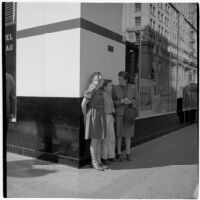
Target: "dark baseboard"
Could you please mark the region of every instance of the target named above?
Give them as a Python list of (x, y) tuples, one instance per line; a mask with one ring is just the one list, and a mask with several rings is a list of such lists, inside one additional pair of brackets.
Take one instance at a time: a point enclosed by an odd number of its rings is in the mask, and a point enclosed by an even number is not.
[(7, 147), (7, 151), (9, 152), (18, 154), (31, 157), (42, 160), (55, 163), (63, 164), (78, 168), (79, 168), (79, 159), (76, 159), (60, 155), (52, 154), (53, 153), (42, 152), (30, 149), (28, 149), (16, 146), (10, 145), (8, 143)]

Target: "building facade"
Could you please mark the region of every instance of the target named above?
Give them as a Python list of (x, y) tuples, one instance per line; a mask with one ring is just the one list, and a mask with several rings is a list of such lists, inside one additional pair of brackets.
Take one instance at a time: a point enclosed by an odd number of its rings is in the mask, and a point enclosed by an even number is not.
[[(197, 14), (197, 4), (173, 3), (175, 4), (165, 3), (135, 3), (133, 4), (125, 4), (126, 20), (126, 24), (124, 32), (125, 38), (129, 41), (137, 45), (141, 53), (139, 57), (141, 57), (140, 62), (138, 62), (138, 68), (140, 68), (140, 79), (138, 82), (140, 86), (140, 116), (152, 116), (159, 113), (168, 113), (176, 111), (177, 107), (177, 99), (182, 97), (184, 101), (184, 109), (197, 109), (197, 44), (197, 31), (195, 21)], [(191, 99), (183, 98), (183, 96), (188, 96), (190, 92), (187, 88), (191, 88), (192, 92), (196, 90), (193, 95), (195, 98), (191, 97)]]
[[(12, 8), (7, 9), (6, 13), (13, 13), (9, 19), (14, 19), (10, 25), (6, 22), (6, 32), (12, 26), (12, 34), (6, 34), (7, 43), (14, 54), (7, 54), (6, 70), (15, 77), (16, 83), (17, 104), (16, 122), (10, 125), (8, 136), (8, 150), (62, 163), (68, 163), (78, 167), (89, 161), (89, 142), (84, 140), (84, 126), (81, 105), (84, 91), (87, 87), (90, 74), (99, 70), (107, 79), (111, 79), (114, 84), (118, 84), (117, 72), (125, 70), (131, 74), (131, 81), (135, 83), (138, 89), (139, 108), (135, 126), (135, 135), (131, 143), (134, 145), (168, 132), (181, 126), (177, 114), (177, 98), (182, 96), (188, 101), (184, 101), (185, 108), (189, 108), (191, 103), (195, 106), (184, 113), (184, 124), (195, 119), (197, 97), (195, 91), (197, 73), (195, 52), (197, 49), (195, 45), (196, 29), (191, 29), (190, 24), (184, 29), (185, 34), (181, 37), (180, 23), (190, 22), (183, 17), (181, 22), (180, 12), (176, 6), (171, 4), (147, 4), (133, 3), (129, 4), (117, 3), (22, 3), (9, 3)], [(188, 45), (189, 49), (186, 53), (184, 45)]]

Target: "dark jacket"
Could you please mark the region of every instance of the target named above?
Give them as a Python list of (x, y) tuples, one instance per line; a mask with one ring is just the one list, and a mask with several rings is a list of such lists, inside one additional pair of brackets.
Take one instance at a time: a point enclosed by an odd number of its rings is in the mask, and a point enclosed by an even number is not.
[(113, 86), (112, 95), (114, 104), (116, 109), (115, 113), (117, 114), (115, 115), (124, 115), (125, 107), (125, 105), (120, 103), (120, 100), (126, 97), (127, 97), (131, 100), (135, 99), (136, 101), (136, 105), (137, 103), (137, 98), (138, 98), (137, 94), (137, 90), (136, 85), (130, 84), (128, 84), (128, 88), (127, 93), (125, 96), (122, 89), (123, 88), (119, 85)]
[(16, 97), (15, 84), (14, 79), (11, 74), (6, 73), (6, 115), (8, 119), (10, 115), (11, 114), (15, 115), (15, 105)]

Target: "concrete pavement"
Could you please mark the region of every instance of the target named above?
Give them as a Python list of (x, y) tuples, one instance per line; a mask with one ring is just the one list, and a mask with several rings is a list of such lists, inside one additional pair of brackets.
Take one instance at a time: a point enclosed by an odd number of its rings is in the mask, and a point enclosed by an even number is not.
[(8, 153), (8, 160), (7, 164), (8, 172), (8, 197), (46, 197), (85, 198), (173, 198), (192, 198), (196, 186), (198, 182), (198, 132), (197, 125), (193, 124), (184, 128), (171, 133), (138, 146), (132, 149), (132, 162), (125, 161), (118, 163), (114, 163), (110, 165), (110, 169), (103, 172), (100, 172), (87, 167), (79, 169), (59, 164), (51, 163), (15, 154)]

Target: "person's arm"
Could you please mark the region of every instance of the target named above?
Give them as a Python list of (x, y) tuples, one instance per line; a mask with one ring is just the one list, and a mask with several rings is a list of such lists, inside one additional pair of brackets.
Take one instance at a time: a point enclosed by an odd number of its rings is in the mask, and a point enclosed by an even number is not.
[(124, 99), (119, 100), (118, 98), (117, 100), (115, 89), (113, 86), (112, 91), (112, 96), (113, 102), (115, 106), (118, 106), (124, 103)]
[(89, 99), (88, 99), (85, 97), (84, 97), (81, 104), (82, 111), (84, 118), (84, 124), (86, 119), (87, 105), (89, 101)]
[(87, 107), (87, 105), (89, 101), (89, 98), (88, 100), (85, 96), (82, 101), (81, 108), (82, 108), (82, 112), (85, 118), (86, 115)]
[(132, 93), (133, 91), (134, 97), (130, 99), (128, 98), (125, 99), (125, 104), (129, 104), (127, 105), (132, 104), (133, 107), (137, 107), (137, 90), (135, 86), (134, 85), (131, 89)]
[(16, 92), (14, 79), (12, 79), (12, 85), (9, 96), (10, 102), (10, 119), (13, 119), (15, 116), (15, 111), (16, 107), (15, 109), (16, 105)]
[(87, 105), (92, 97), (92, 91), (90, 90), (86, 90), (84, 93), (84, 98), (83, 98), (81, 106), (83, 115), (84, 117), (84, 124), (86, 119)]

